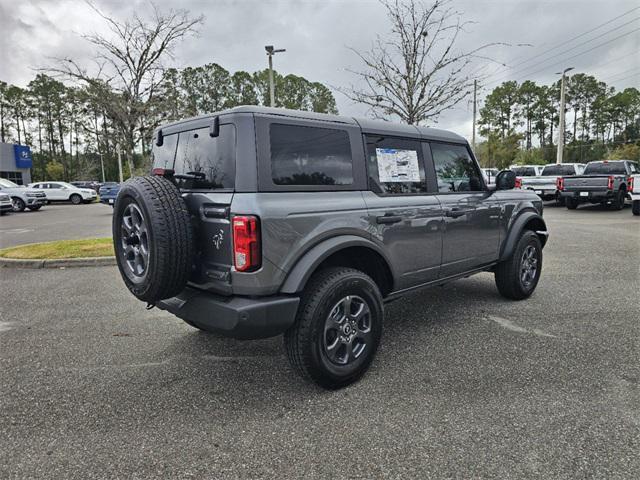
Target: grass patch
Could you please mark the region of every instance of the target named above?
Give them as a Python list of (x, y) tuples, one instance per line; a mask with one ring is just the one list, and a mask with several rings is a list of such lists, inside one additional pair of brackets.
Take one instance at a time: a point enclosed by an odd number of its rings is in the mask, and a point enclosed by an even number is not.
[(88, 257), (103, 257), (114, 256), (113, 242), (111, 238), (99, 238), (97, 239), (67, 240), (51, 242), (30, 244), (7, 248), (0, 250), (0, 257), (4, 258), (25, 259), (62, 259)]

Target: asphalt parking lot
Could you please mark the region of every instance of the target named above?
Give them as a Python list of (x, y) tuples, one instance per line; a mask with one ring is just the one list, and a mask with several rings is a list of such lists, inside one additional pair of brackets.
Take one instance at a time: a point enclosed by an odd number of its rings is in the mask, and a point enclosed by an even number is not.
[(287, 364), (279, 338), (244, 343), (200, 333), (170, 315), (155, 309), (148, 311), (126, 291), (115, 267), (56, 270), (1, 270), (0, 347), (0, 478), (409, 478), (528, 478), (638, 478), (640, 474), (640, 261), (640, 220), (628, 210), (614, 212), (591, 206), (574, 211), (550, 207), (545, 212), (551, 235), (545, 254), (542, 280), (534, 296), (523, 302), (510, 302), (499, 297), (490, 274), (483, 274), (440, 288), (424, 291), (388, 306), (382, 346), (370, 372), (358, 384), (337, 392), (325, 392), (298, 379)]
[(4, 248), (27, 243), (42, 242), (69, 239), (111, 237), (111, 226), (112, 210), (110, 206), (97, 203), (74, 205), (66, 203), (57, 203), (43, 206), (39, 211), (26, 211), (19, 213), (11, 213), (0, 218), (0, 248)]

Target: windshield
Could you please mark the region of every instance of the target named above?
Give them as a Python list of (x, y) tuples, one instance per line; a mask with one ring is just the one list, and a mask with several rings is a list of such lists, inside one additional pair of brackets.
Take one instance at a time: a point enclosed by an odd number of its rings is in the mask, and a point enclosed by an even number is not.
[(586, 167), (584, 173), (585, 175), (602, 174), (616, 174), (625, 175), (626, 173), (624, 162), (597, 162), (593, 163), (589, 163)]
[(511, 170), (518, 176), (536, 176), (536, 171), (534, 167), (513, 167)]
[(542, 175), (545, 176), (568, 176), (575, 175), (575, 170), (573, 165), (550, 165), (543, 168)]
[(17, 188), (20, 186), (6, 179), (4, 179), (0, 178), (0, 186), (2, 186), (8, 188)]

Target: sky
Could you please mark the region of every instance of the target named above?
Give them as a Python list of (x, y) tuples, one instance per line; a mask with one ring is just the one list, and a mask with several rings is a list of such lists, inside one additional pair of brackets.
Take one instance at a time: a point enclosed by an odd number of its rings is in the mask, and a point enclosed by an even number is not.
[[(203, 14), (205, 19), (198, 35), (187, 38), (176, 47), (173, 58), (167, 59), (165, 65), (179, 68), (215, 62), (232, 72), (238, 70), (255, 71), (267, 67), (264, 45), (273, 45), (287, 51), (274, 57), (274, 67), (282, 74), (292, 73), (334, 88), (357, 84), (357, 78), (349, 70), (359, 69), (358, 57), (349, 49), (368, 50), (378, 34), (385, 37), (390, 30), (384, 9), (377, 0), (155, 0), (160, 9), (185, 8), (195, 16)], [(632, 86), (640, 89), (640, 3), (636, 0), (453, 0), (452, 5), (460, 12), (463, 21), (472, 21), (456, 45), (461, 50), (469, 50), (485, 43), (500, 42), (511, 46), (495, 46), (488, 52), (497, 63), (480, 61), (471, 69), (486, 72), (489, 76), (479, 98), (503, 81), (529, 79), (549, 85), (560, 77), (555, 73), (567, 67), (575, 67), (574, 71), (593, 75), (618, 89)], [(38, 69), (53, 65), (53, 58), (67, 56), (89, 65), (96, 52), (80, 35), (107, 31), (103, 20), (82, 0), (0, 0), (0, 80), (24, 87), (35, 75)], [(453, 130), (470, 139), (472, 128), (472, 107), (470, 100), (441, 115), (436, 126)], [(149, 10), (149, 0), (92, 0), (103, 13), (116, 19), (124, 19), (135, 11), (143, 15)], [(352, 102), (339, 92), (334, 91), (340, 114), (366, 117), (367, 108)]]

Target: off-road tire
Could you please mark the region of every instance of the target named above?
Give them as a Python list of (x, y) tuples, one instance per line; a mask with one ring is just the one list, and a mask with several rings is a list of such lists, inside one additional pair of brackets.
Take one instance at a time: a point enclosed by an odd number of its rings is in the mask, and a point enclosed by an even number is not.
[(640, 200), (633, 200), (632, 203), (632, 211), (633, 215), (638, 216), (640, 215)]
[(574, 210), (578, 208), (579, 202), (575, 199), (571, 197), (566, 197), (565, 202), (567, 209)]
[[(495, 269), (495, 283), (501, 295), (507, 298), (515, 300), (521, 300), (527, 298), (534, 292), (539, 280), (542, 268), (542, 245), (538, 236), (535, 232), (529, 230), (525, 230), (519, 240), (511, 256), (497, 265)], [(537, 253), (537, 272), (531, 284), (526, 287), (521, 280), (521, 264), (523, 255), (527, 246), (533, 246)]]
[(81, 195), (77, 194), (72, 194), (69, 198), (69, 200), (72, 204), (77, 205), (79, 205), (83, 203), (83, 199)]
[(22, 212), (25, 210), (26, 206), (25, 202), (21, 199), (18, 197), (12, 197), (13, 209), (14, 212)]
[[(331, 267), (314, 274), (305, 287), (298, 310), (295, 323), (285, 332), (284, 341), (287, 356), (292, 367), (304, 378), (324, 388), (333, 390), (344, 387), (359, 380), (369, 367), (375, 355), (382, 333), (384, 311), (382, 297), (377, 285), (370, 277), (358, 270), (342, 267)], [(324, 352), (323, 342), (325, 321), (337, 301), (348, 295), (357, 295), (366, 302), (371, 314), (371, 342), (360, 357), (345, 365), (337, 365), (331, 362)]]
[[(184, 289), (191, 272), (194, 250), (193, 229), (189, 213), (177, 187), (167, 179), (156, 176), (134, 177), (125, 182), (115, 202), (112, 227), (117, 264), (123, 279), (132, 294), (142, 301), (153, 303), (159, 300), (175, 296)], [(148, 263), (144, 275), (139, 279), (132, 275), (126, 263), (123, 241), (125, 234), (122, 223), (125, 211), (132, 203), (141, 210), (148, 233)]]

